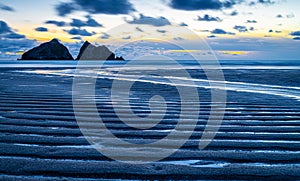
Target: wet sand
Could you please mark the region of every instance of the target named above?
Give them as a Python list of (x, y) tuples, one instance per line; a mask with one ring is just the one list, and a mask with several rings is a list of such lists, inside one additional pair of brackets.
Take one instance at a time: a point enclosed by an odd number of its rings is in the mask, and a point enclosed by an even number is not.
[[(209, 113), (210, 107), (206, 99), (202, 99), (201, 113), (199, 122), (189, 141), (179, 150), (169, 157), (159, 162), (139, 165), (121, 163), (111, 160), (93, 149), (83, 136), (79, 129), (74, 115), (72, 103), (72, 77), (51, 75), (31, 74), (10, 69), (1, 69), (0, 90), (0, 180), (73, 180), (120, 179), (246, 179), (300, 179), (300, 104), (297, 100), (271, 95), (266, 95), (250, 93), (229, 91), (226, 112), (223, 123), (215, 139), (205, 150), (198, 150), (199, 139), (205, 127), (206, 119)], [(106, 125), (117, 137), (137, 143), (152, 141), (162, 138), (175, 127), (176, 119), (174, 112), (178, 111), (175, 99), (172, 105), (166, 121), (158, 125), (152, 131), (146, 132), (138, 131), (116, 121), (116, 117), (108, 100), (110, 80), (104, 79), (98, 84), (103, 90), (103, 95), (99, 95), (99, 109), (107, 120)], [(151, 93), (143, 91), (144, 84), (138, 84), (135, 94), (146, 96)], [(138, 107), (146, 106), (138, 101), (131, 104)], [(200, 90), (202, 96), (206, 97), (207, 90)], [(119, 150), (126, 149), (121, 146), (114, 148)], [(234, 77), (234, 72), (227, 75)], [(185, 126), (189, 126), (188, 120)]]

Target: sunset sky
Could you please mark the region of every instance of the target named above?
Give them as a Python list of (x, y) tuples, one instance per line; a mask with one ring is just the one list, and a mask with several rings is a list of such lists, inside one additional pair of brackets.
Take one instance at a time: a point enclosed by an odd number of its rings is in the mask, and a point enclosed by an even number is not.
[[(249, 59), (272, 60), (300, 60), (300, 0), (150, 0), (53, 0), (49, 1), (33, 0), (0, 0), (0, 60), (16, 59), (25, 51), (43, 42), (56, 38), (71, 49), (71, 53), (75, 56), (83, 41), (87, 40), (101, 44), (108, 44), (112, 42), (126, 42), (135, 41), (144, 37), (138, 34), (149, 29), (156, 30), (147, 32), (150, 37), (156, 37), (170, 41), (193, 42), (193, 38), (190, 34), (194, 34), (204, 39), (215, 53), (219, 59), (232, 59), (245, 60)], [(184, 51), (163, 47), (165, 51), (184, 55), (188, 51), (200, 51), (198, 47), (189, 46), (189, 50)], [(121, 36), (115, 35), (117, 29), (125, 30)], [(179, 31), (180, 28), (187, 28), (186, 32)], [(126, 57), (126, 49), (121, 53)], [(149, 27), (145, 30), (144, 26)]]

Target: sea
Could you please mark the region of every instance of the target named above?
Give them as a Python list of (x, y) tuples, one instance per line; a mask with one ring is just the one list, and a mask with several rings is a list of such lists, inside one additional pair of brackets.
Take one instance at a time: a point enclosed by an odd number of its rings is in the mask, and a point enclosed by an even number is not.
[(126, 179), (132, 180), (147, 179), (209, 179), (300, 179), (300, 60), (220, 60), (217, 64), (206, 61), (183, 60), (170, 64), (163, 62), (130, 64), (129, 61), (88, 61), (81, 63), (74, 61), (0, 61), (0, 180), (28, 179), (33, 180), (73, 180)]

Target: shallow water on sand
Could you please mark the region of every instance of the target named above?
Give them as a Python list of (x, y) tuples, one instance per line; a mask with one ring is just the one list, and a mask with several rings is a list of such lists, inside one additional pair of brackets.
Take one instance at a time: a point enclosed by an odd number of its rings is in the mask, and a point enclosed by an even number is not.
[[(58, 178), (62, 176), (70, 179), (83, 178), (94, 178), (153, 179), (168, 178), (179, 179), (198, 178), (214, 179), (229, 178), (236, 179), (287, 178), (294, 179), (300, 177), (300, 71), (300, 64), (296, 61), (292, 62), (278, 61), (271, 62), (267, 61), (221, 61), (226, 87), (211, 87), (211, 83), (217, 83), (221, 80), (207, 80), (205, 73), (196, 64), (191, 61), (180, 62), (192, 77), (187, 78), (176, 74), (177, 69), (158, 66), (123, 67), (126, 62), (108, 62), (99, 70), (92, 69), (94, 62), (89, 62), (87, 72), (75, 73), (76, 62), (67, 62), (0, 62), (0, 135), (1, 139), (0, 144), (0, 168), (3, 178), (17, 178), (21, 176), (28, 178)], [(73, 110), (72, 99), (72, 83), (75, 76), (79, 77), (90, 76), (97, 76), (95, 98), (99, 114), (105, 122), (107, 128), (119, 138), (131, 143), (142, 144), (151, 143), (164, 138), (173, 130), (192, 133), (190, 139), (176, 152), (167, 158), (159, 162), (142, 165), (127, 165), (112, 160), (97, 152), (87, 141), (78, 127)], [(227, 90), (226, 110), (222, 124), (214, 140), (203, 150), (198, 149), (199, 140), (202, 134), (211, 110), (211, 88)], [(118, 105), (121, 113), (124, 117), (128, 116), (130, 108), (137, 116), (144, 117), (150, 114), (149, 99), (158, 94), (165, 98), (167, 107), (163, 120), (156, 126), (145, 131), (134, 128), (122, 123), (114, 110), (114, 106)], [(194, 104), (200, 104), (199, 122), (191, 132), (193, 121), (187, 116), (181, 129), (177, 130), (176, 125), (179, 119), (181, 101), (176, 87), (196, 88), (200, 98), (200, 102), (190, 102), (189, 112), (194, 110)], [(129, 97), (130, 104), (125, 104), (125, 99), (121, 93), (118, 100), (111, 100), (111, 87), (114, 80), (120, 80), (133, 84)], [(82, 114), (86, 119), (86, 125), (92, 127), (95, 120), (91, 119), (94, 114), (91, 107), (87, 106), (82, 110)], [(105, 145), (113, 152), (127, 150), (123, 145)], [(177, 140), (182, 138), (179, 136), (169, 141), (168, 145), (156, 150), (170, 149)], [(154, 110), (157, 117), (164, 113), (163, 106), (155, 106)], [(153, 73), (158, 70), (171, 75), (160, 75)], [(143, 74), (143, 78), (136, 80), (136, 75)], [(94, 135), (90, 134), (91, 138), (97, 138), (97, 128)], [(99, 141), (107, 139), (107, 135), (103, 135)], [(189, 80), (195, 83), (192, 85), (188, 84)], [(17, 165), (26, 165), (21, 168)], [(135, 119), (130, 119), (133, 124)], [(135, 176), (142, 173), (140, 177)]]

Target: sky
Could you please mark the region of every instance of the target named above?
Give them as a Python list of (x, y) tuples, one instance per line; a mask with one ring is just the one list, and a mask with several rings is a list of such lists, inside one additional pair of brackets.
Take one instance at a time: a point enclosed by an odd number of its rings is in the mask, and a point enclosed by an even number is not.
[(22, 1), (18, 0), (0, 0), (0, 60), (15, 60), (20, 57), (22, 53), (41, 43), (57, 38), (70, 49), (72, 55), (76, 57), (80, 47), (84, 41), (89, 41), (97, 45), (103, 44), (108, 46), (127, 59), (150, 55), (162, 55), (177, 59), (188, 59), (191, 52), (203, 55), (209, 51), (222, 60), (300, 60), (300, 0), (150, 0), (53, 0), (49, 1), (33, 0)]

